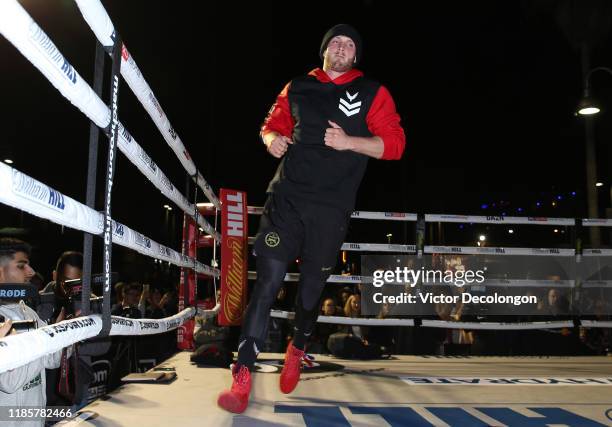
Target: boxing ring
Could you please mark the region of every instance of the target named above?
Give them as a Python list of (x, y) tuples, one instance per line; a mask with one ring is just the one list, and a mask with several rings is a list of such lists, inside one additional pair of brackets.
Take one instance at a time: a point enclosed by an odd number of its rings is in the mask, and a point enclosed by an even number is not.
[[(14, 369), (44, 355), (99, 335), (152, 335), (179, 328), (184, 338), (190, 334), (196, 314), (206, 317), (223, 312), (228, 290), (223, 288), (221, 298), (211, 310), (199, 309), (193, 295), (198, 279), (222, 280), (228, 270), (226, 255), (221, 251), (222, 269), (218, 269), (217, 250), (226, 237), (245, 230), (243, 214), (261, 215), (262, 208), (246, 207), (246, 195), (238, 191), (219, 198), (201, 174), (98, 0), (74, 0), (98, 39), (100, 51), (113, 57), (111, 106), (102, 101), (99, 88), (93, 89), (86, 83), (50, 39), (15, 0), (0, 1), (0, 32), (57, 88), (59, 92), (89, 118), (109, 139), (104, 212), (95, 211), (89, 199), (85, 205), (8, 165), (0, 163), (0, 203), (104, 239), (104, 308), (101, 314), (89, 314), (32, 331), (0, 339), (0, 373)], [(171, 425), (250, 426), (304, 425), (309, 426), (543, 426), (547, 425), (612, 426), (612, 359), (608, 357), (559, 357), (396, 356), (383, 360), (358, 361), (318, 355), (313, 368), (306, 369), (295, 392), (284, 396), (277, 388), (283, 354), (261, 353), (248, 411), (238, 417), (216, 408), (216, 395), (230, 383), (229, 369), (192, 365), (187, 351), (181, 351), (162, 364), (160, 369), (174, 369), (178, 377), (168, 384), (127, 384), (83, 408), (75, 419), (62, 421), (62, 425), (128, 426), (136, 425), (161, 426)], [(598, 219), (499, 217), (356, 211), (351, 221), (395, 221), (415, 223), (415, 244), (345, 242), (341, 250), (360, 253), (427, 255), (437, 254), (540, 257), (559, 256), (579, 260), (591, 257), (612, 258), (612, 249), (462, 247), (425, 244), (426, 223), (504, 224), (577, 227), (612, 227), (612, 220)], [(181, 312), (166, 319), (128, 319), (110, 315), (111, 244), (121, 245), (146, 256), (169, 262), (183, 269)], [(185, 217), (184, 246), (178, 252), (111, 218), (111, 199), (116, 148), (166, 197), (182, 210)], [(181, 193), (119, 120), (118, 79), (124, 78), (149, 115), (197, 188), (192, 202)], [(355, 318), (320, 316), (318, 321), (336, 324), (501, 331), (554, 330), (565, 328), (612, 328), (611, 321), (575, 318), (521, 322), (495, 321), (454, 321), (425, 318)], [(365, 275), (332, 275), (328, 284), (369, 286), (373, 278)], [(199, 247), (213, 248), (213, 261), (210, 266), (198, 261), (196, 254)], [(273, 310), (270, 317), (292, 319), (292, 312)], [(300, 274), (288, 273), (285, 281), (297, 283)], [(209, 200), (206, 204), (197, 203), (197, 189)], [(256, 272), (246, 272), (240, 280), (256, 279)], [(612, 287), (608, 282), (595, 283), (602, 288)], [(84, 302), (91, 290), (84, 285)], [(222, 232), (216, 227), (221, 215)], [(214, 226), (205, 217), (214, 216)]]

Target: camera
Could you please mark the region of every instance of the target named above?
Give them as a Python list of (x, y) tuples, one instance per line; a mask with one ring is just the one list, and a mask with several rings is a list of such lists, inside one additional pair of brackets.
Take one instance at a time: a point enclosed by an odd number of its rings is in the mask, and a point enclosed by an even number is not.
[[(54, 314), (56, 318), (62, 308), (64, 308), (66, 318), (72, 317), (80, 308), (82, 291), (83, 285), (82, 278), (66, 280), (61, 284), (62, 288), (60, 294), (56, 293), (56, 310)], [(102, 309), (103, 297), (97, 297), (92, 295), (90, 298), (91, 313), (101, 313)], [(94, 274), (91, 278), (91, 283), (92, 289), (96, 286), (104, 284), (104, 274)], [(113, 272), (111, 275), (111, 283), (116, 282), (118, 277), (117, 273)]]

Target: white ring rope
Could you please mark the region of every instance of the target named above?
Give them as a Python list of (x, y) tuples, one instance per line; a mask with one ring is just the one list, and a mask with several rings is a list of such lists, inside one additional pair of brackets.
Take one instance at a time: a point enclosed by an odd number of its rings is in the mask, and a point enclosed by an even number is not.
[(591, 257), (612, 256), (612, 249), (583, 249), (582, 254), (584, 256)]
[[(102, 327), (102, 320), (101, 315), (95, 314), (63, 321), (42, 327), (35, 330), (5, 337), (0, 339), (0, 373), (22, 366), (50, 353), (56, 352), (75, 343), (97, 336), (100, 332)], [(111, 317), (110, 336), (133, 336), (152, 335), (166, 332), (177, 328), (195, 315), (197, 309), (190, 307), (173, 316), (161, 319), (133, 319), (115, 316)]]
[[(354, 243), (344, 242), (339, 250), (361, 252), (382, 252), (403, 253), (416, 254), (416, 245), (387, 244), (369, 243)], [(248, 238), (248, 244), (253, 245), (257, 237), (252, 236)]]
[[(183, 142), (176, 132), (154, 94), (128, 50), (124, 42), (121, 51), (121, 74), (151, 118), (174, 153), (190, 176), (194, 177), (194, 180), (217, 209), (221, 209), (221, 203), (210, 186), (197, 169)], [(114, 44), (115, 29), (111, 20), (99, 0), (74, 0), (85, 20), (102, 46), (106, 47), (109, 54)]]
[[(368, 276), (348, 275), (330, 275), (326, 283), (350, 284), (369, 283), (373, 283), (373, 278)], [(285, 276), (284, 281), (291, 282), (298, 282), (300, 277), (300, 273), (287, 273)], [(257, 276), (257, 271), (248, 271), (248, 280), (256, 280)]]
[(585, 320), (581, 320), (580, 322), (582, 327), (591, 328), (612, 328), (612, 321), (603, 321)]
[[(409, 221), (413, 222), (417, 221), (417, 214), (412, 213), (396, 212), (385, 212), (363, 211), (354, 211), (351, 215), (352, 220), (353, 219), (386, 220), (387, 221)], [(262, 215), (264, 207), (248, 206), (248, 214), (255, 215)]]
[(518, 322), (514, 323), (506, 322), (459, 322), (439, 320), (433, 320), (423, 319), (421, 326), (426, 327), (453, 329), (491, 330), (525, 330), (548, 329), (571, 328), (575, 325), (572, 321), (554, 321), (532, 322)]
[[(327, 323), (336, 324), (370, 326), (414, 326), (414, 319), (384, 318), (386, 319), (365, 318), (351, 318), (339, 316), (329, 316), (319, 315), (317, 319), (317, 323)], [(281, 310), (271, 310), (270, 317), (292, 320), (295, 318), (295, 313)]]
[(545, 225), (559, 225), (574, 226), (576, 222), (575, 219), (567, 218), (528, 217), (494, 216), (455, 215), (447, 214), (425, 214), (425, 222), (440, 222), (463, 223), (487, 223), (510, 224), (522, 224)]
[[(482, 330), (537, 330), (550, 329), (573, 328), (574, 324), (573, 321), (551, 321), (529, 322), (461, 322), (423, 319), (421, 322), (422, 327), (453, 329)], [(385, 318), (381, 319), (373, 318), (353, 318), (337, 316), (326, 316), (320, 315), (317, 320), (318, 323), (326, 323), (358, 326), (415, 326), (415, 319), (393, 318)], [(590, 321), (584, 320), (580, 322), (582, 326), (592, 328), (612, 328), (612, 321)], [(295, 319), (295, 313), (279, 310), (271, 310), (270, 316), (276, 318), (291, 320)]]
[[(477, 283), (467, 284), (463, 287), (475, 290), (479, 288), (494, 287), (499, 287), (510, 288), (515, 287), (522, 288), (526, 287), (533, 288), (573, 288), (577, 286), (575, 280), (546, 280), (524, 279), (486, 279), (481, 283)], [(373, 284), (374, 281), (372, 276), (348, 275), (330, 275), (326, 283), (333, 284)], [(601, 281), (590, 281), (584, 283), (593, 284), (589, 286), (582, 285), (582, 287), (609, 287), (611, 282)], [(299, 282), (300, 278), (300, 273), (287, 273), (283, 281), (290, 282)], [(423, 286), (449, 286), (453, 285), (452, 283), (435, 281), (424, 282)], [(257, 271), (248, 271), (248, 280), (257, 280)], [(396, 284), (399, 286), (411, 285), (404, 282)], [(385, 281), (386, 284), (394, 284), (391, 282)]]
[(612, 219), (587, 218), (583, 218), (585, 219), (582, 219), (582, 225), (590, 227), (591, 226), (599, 226), (612, 227)]
[(388, 244), (366, 243), (350, 243), (346, 242), (342, 244), (341, 250), (349, 251), (366, 252), (384, 252), (403, 253), (407, 253), (416, 254), (417, 250), (415, 245)]
[[(197, 170), (193, 161), (180, 138), (174, 129), (154, 94), (127, 48), (123, 42), (121, 60), (121, 74), (135, 95), (149, 114), (166, 141), (190, 176), (192, 176), (209, 200), (217, 209), (221, 209), (221, 204), (211, 187)], [(114, 26), (108, 14), (99, 0), (75, 0), (75, 1), (85, 20), (90, 27), (101, 44), (110, 52), (114, 44), (115, 32)]]
[[(103, 214), (71, 198), (3, 163), (0, 163), (0, 202), (13, 207), (27, 212), (35, 216), (50, 220), (58, 224), (100, 236), (103, 232)], [(120, 223), (113, 221), (112, 231), (113, 235), (112, 241), (118, 245), (130, 248), (142, 254), (169, 262), (180, 267), (193, 268), (195, 261), (196, 272), (218, 277), (220, 271), (181, 254)]]
[(444, 246), (426, 245), (423, 252), (431, 254), (435, 253), (444, 254), (451, 254), (486, 255), (518, 255), (541, 256), (555, 256), (570, 257), (575, 256), (575, 249), (549, 248), (525, 248), (503, 247), (477, 247), (455, 246)]
[[(51, 40), (21, 6), (16, 0), (2, 0), (0, 4), (0, 31), (51, 83), (66, 98), (98, 126), (103, 129), (107, 127), (111, 120), (110, 110), (63, 56)], [(195, 207), (178, 190), (121, 123), (119, 123), (118, 140), (118, 147), (124, 154), (150, 181), (157, 188), (185, 212), (189, 216), (194, 217)], [(213, 235), (218, 243), (221, 239), (220, 234), (203, 218), (199, 216), (197, 220), (199, 225), (209, 234)]]
[(586, 281), (581, 284), (581, 288), (612, 288), (612, 281), (610, 280), (589, 280), (587, 281)]

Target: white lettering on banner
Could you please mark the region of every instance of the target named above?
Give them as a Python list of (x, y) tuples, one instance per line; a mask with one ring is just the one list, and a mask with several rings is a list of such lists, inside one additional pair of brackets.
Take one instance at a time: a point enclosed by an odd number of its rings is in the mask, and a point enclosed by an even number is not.
[(6, 290), (4, 289), (0, 289), (0, 298), (25, 298), (26, 296), (26, 291), (24, 288), (23, 290), (17, 289), (10, 289)]
[(110, 280), (111, 260), (112, 225), (111, 212), (111, 200), (114, 171), (114, 159), (116, 147), (116, 137), (119, 123), (118, 116), (118, 100), (119, 76), (113, 76), (112, 109), (112, 117), (109, 143), (107, 176), (105, 200), (104, 213), (105, 220), (104, 225), (104, 252), (103, 256), (104, 264), (104, 280), (103, 293), (110, 293)]
[(243, 198), (242, 193), (239, 192), (234, 195), (228, 195), (227, 197), (228, 205), (227, 203), (228, 214), (228, 218), (226, 230), (228, 236), (243, 237), (244, 233), (244, 218), (242, 213), (243, 211)]

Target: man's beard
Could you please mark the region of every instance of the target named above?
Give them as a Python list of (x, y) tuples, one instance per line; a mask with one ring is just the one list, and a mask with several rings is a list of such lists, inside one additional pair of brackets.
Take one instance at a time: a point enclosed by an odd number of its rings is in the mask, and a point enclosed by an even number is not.
[(350, 61), (343, 60), (343, 59), (338, 58), (331, 61), (331, 70), (337, 72), (345, 72), (349, 71), (352, 67), (352, 65)]

